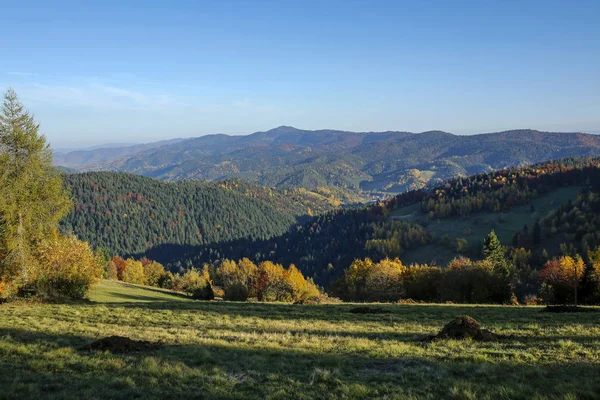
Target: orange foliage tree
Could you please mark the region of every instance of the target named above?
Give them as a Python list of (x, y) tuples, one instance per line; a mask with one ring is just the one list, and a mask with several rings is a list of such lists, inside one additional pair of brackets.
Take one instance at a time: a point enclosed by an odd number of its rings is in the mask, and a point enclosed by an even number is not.
[(564, 256), (562, 257), (553, 259), (548, 261), (540, 273), (540, 280), (543, 284), (541, 293), (545, 302), (563, 303), (572, 302), (577, 304), (577, 296), (578, 288), (582, 281), (584, 275), (585, 265), (581, 257), (577, 256), (576, 257)]

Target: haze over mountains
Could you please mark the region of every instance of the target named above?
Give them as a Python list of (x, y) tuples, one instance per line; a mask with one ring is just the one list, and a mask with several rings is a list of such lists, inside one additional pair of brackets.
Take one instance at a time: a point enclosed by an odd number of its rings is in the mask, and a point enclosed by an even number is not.
[(55, 154), (55, 164), (79, 171), (102, 170), (121, 171), (172, 181), (188, 179), (215, 180), (238, 178), (266, 186), (291, 188), (299, 187), (311, 190), (321, 187), (336, 187), (352, 193), (366, 193), (375, 192), (398, 193), (457, 176), (464, 176), (564, 157), (600, 155), (600, 136), (582, 133), (554, 133), (531, 130), (518, 130), (465, 136), (439, 131), (416, 133), (394, 131), (386, 132), (352, 132), (333, 130), (302, 130), (287, 126), (281, 126), (272, 130), (241, 136), (219, 134), (187, 139), (176, 139), (124, 147), (96, 149)]

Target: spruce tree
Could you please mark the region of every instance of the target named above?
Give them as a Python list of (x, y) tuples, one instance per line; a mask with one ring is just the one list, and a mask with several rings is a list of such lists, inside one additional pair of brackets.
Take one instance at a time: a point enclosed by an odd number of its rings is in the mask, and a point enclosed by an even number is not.
[(504, 252), (503, 248), (494, 230), (491, 230), (484, 240), (483, 253), (484, 258), (492, 262), (495, 266), (500, 264), (505, 261)]
[(508, 303), (513, 293), (513, 289), (511, 281), (512, 270), (511, 266), (505, 256), (504, 248), (493, 230), (484, 238), (483, 254), (484, 258), (492, 264), (495, 272), (501, 277), (501, 287), (502, 299), (498, 299)]

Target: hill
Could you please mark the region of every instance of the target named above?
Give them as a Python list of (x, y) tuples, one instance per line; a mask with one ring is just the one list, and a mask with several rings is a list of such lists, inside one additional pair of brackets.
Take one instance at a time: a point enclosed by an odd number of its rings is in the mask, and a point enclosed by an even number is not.
[[(264, 240), (284, 234), (297, 220), (332, 209), (336, 206), (325, 196), (299, 189), (289, 190), (270, 189), (239, 181), (210, 182), (184, 181), (173, 183), (130, 174), (107, 172), (91, 172), (79, 174), (63, 174), (63, 181), (74, 197), (74, 210), (60, 222), (63, 232), (73, 233), (93, 246), (106, 248), (111, 254), (127, 255), (142, 255), (148, 250), (162, 245), (181, 246), (208, 245), (234, 240)], [(168, 260), (168, 255), (164, 254), (157, 259)]]
[(377, 260), (387, 257), (398, 257), (406, 263), (414, 262), (443, 265), (456, 256), (480, 257), (484, 236), (492, 230), (498, 230), (503, 245), (528, 251), (527, 262), (531, 270), (539, 270), (547, 257), (564, 253), (563, 243), (571, 253), (585, 254), (600, 245), (600, 214), (597, 202), (600, 178), (600, 158), (572, 158), (537, 164), (528, 167), (508, 169), (451, 180), (444, 185), (433, 189), (407, 192), (370, 207), (338, 210), (315, 217), (284, 234), (266, 241), (233, 241), (213, 246), (195, 247), (174, 262), (174, 266), (218, 261), (227, 258), (238, 259), (244, 257), (260, 260), (267, 259), (285, 264), (293, 263), (318, 283), (326, 286), (342, 275), (355, 259), (370, 257)]
[[(138, 398), (153, 399), (202, 397), (208, 399), (321, 398), (325, 392), (331, 398), (447, 398), (450, 393), (462, 398), (593, 398), (600, 390), (598, 378), (600, 355), (597, 313), (553, 314), (540, 312), (541, 307), (512, 307), (472, 305), (374, 305), (389, 312), (381, 315), (361, 315), (350, 313), (355, 304), (305, 305), (193, 301), (161, 294), (155, 291), (106, 282), (92, 289), (90, 302), (53, 304), (17, 302), (0, 305), (0, 397), (25, 399), (106, 398)], [(435, 334), (456, 315), (474, 316), (485, 327), (503, 336), (499, 342), (480, 342), (448, 340), (426, 343), (421, 340)], [(147, 351), (124, 353), (81, 350), (89, 343), (114, 334), (159, 345)]]
[(184, 139), (172, 139), (162, 141), (143, 144), (122, 145), (118, 144), (109, 144), (83, 149), (70, 151), (62, 150), (58, 150), (54, 151), (54, 164), (60, 166), (68, 168), (74, 168), (89, 164), (98, 163), (112, 160), (117, 158), (134, 155), (151, 149), (155, 149), (164, 146), (177, 143)]
[[(89, 156), (76, 166), (81, 170), (106, 170), (123, 171), (168, 180), (198, 179), (205, 180), (218, 180), (238, 178), (265, 186), (315, 190), (322, 187), (335, 188), (361, 196), (364, 201), (373, 193), (400, 193), (459, 176), (464, 176), (564, 157), (600, 155), (600, 136), (581, 133), (554, 133), (529, 130), (519, 130), (467, 136), (455, 135), (440, 130), (415, 134), (407, 132), (351, 132), (331, 130), (310, 131), (283, 126), (264, 132), (259, 132), (245, 136), (210, 135), (163, 144), (158, 148), (131, 150), (131, 154), (115, 153), (114, 157), (95, 160), (98, 156)], [(56, 163), (61, 165), (62, 159), (76, 159), (77, 154), (58, 157)], [(111, 149), (100, 149), (101, 154), (110, 153)]]

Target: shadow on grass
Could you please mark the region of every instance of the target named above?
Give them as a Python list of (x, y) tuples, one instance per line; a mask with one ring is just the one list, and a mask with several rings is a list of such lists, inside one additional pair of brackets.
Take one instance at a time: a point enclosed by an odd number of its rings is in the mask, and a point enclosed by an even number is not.
[(57, 335), (13, 329), (0, 329), (0, 398), (201, 398), (229, 399), (238, 398), (363, 398), (405, 396), (431, 398), (466, 397), (470, 394), (476, 397), (530, 398), (537, 394), (555, 398), (570, 394), (580, 398), (593, 398), (594, 393), (600, 393), (600, 365), (586, 362), (522, 364), (503, 360), (496, 362), (450, 361), (432, 356), (374, 357), (352, 353), (315, 353), (295, 349), (254, 347), (231, 344), (217, 345), (166, 345), (160, 349), (148, 352), (113, 355), (103, 352), (80, 352), (80, 348), (91, 341), (89, 337), (65, 334)]
[[(442, 325), (460, 315), (472, 316), (484, 325), (505, 325), (507, 321), (517, 325), (529, 325), (533, 323), (542, 323), (555, 322), (559, 324), (579, 323), (584, 325), (600, 323), (600, 312), (587, 314), (584, 319), (580, 314), (563, 314), (539, 313), (540, 308), (528, 307), (515, 307), (496, 305), (439, 305), (433, 304), (421, 305), (377, 304), (379, 308), (386, 310), (386, 314), (354, 314), (349, 311), (357, 305), (353, 303), (313, 305), (298, 305), (282, 303), (233, 302), (221, 301), (197, 301), (181, 302), (155, 300), (147, 303), (127, 302), (116, 302), (98, 303), (110, 307), (120, 307), (151, 311), (172, 310), (179, 312), (192, 312), (216, 314), (232, 317), (249, 318), (258, 318), (268, 320), (295, 320), (331, 322), (355, 322), (359, 321), (372, 322), (437, 323)], [(80, 306), (94, 306), (96, 303), (81, 303)]]
[[(177, 297), (187, 299), (191, 299), (191, 297), (183, 293), (178, 292), (149, 286), (144, 286), (132, 284), (124, 282), (118, 282), (117, 284), (124, 287), (142, 290), (151, 292), (164, 295), (169, 296)], [(154, 297), (153, 300), (157, 300)]]
[(127, 300), (131, 300), (131, 302), (113, 302), (109, 303), (103, 302), (90, 302), (93, 304), (102, 304), (106, 305), (115, 306), (119, 304), (123, 305), (124, 304), (130, 305), (133, 304), (140, 304), (138, 302), (168, 302), (171, 304), (173, 303), (167, 299), (163, 300), (159, 300), (155, 297), (150, 296), (146, 296), (138, 294), (130, 294), (122, 293), (115, 291), (106, 291), (105, 294), (112, 297)]

